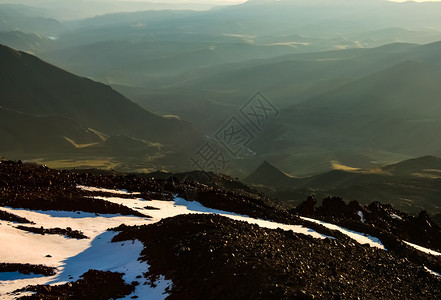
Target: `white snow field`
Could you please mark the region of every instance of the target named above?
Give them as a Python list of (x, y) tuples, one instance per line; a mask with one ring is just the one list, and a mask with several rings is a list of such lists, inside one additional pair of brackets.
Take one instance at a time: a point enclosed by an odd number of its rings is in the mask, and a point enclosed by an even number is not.
[[(35, 211), (2, 207), (6, 211), (35, 222), (35, 227), (53, 228), (58, 227), (63, 228), (70, 227), (74, 230), (80, 230), (91, 239), (77, 239), (69, 238), (59, 235), (43, 235), (26, 232), (15, 228), (17, 224), (0, 220), (0, 262), (41, 264), (58, 268), (57, 275), (47, 277), (33, 274), (24, 275), (17, 272), (5, 273), (0, 273), (0, 299), (11, 299), (18, 296), (10, 293), (27, 285), (44, 284), (60, 284), (77, 280), (79, 276), (91, 269), (125, 273), (124, 280), (129, 283), (136, 280), (140, 283), (132, 294), (124, 299), (129, 299), (135, 295), (142, 299), (164, 299), (167, 295), (165, 289), (173, 283), (163, 277), (155, 282), (156, 286), (144, 285), (146, 279), (141, 275), (147, 271), (149, 266), (145, 263), (138, 261), (143, 246), (139, 241), (115, 243), (111, 243), (111, 239), (118, 233), (107, 231), (108, 228), (116, 227), (122, 224), (131, 225), (152, 224), (166, 218), (184, 214), (218, 214), (236, 220), (243, 221), (272, 229), (279, 228), (311, 236), (315, 238), (323, 239), (328, 237), (309, 228), (299, 225), (288, 225), (254, 218), (229, 212), (208, 208), (197, 202), (190, 202), (176, 196), (174, 201), (166, 201), (122, 198), (118, 195), (127, 195), (138, 196), (140, 193), (132, 193), (122, 190), (113, 190), (94, 187), (78, 186), (79, 190), (98, 191), (115, 194), (111, 197), (94, 197), (124, 205), (150, 217), (143, 217), (99, 214), (80, 212), (50, 211)], [(381, 242), (375, 237), (356, 232), (328, 223), (309, 218), (303, 219), (320, 224), (330, 229), (337, 230), (362, 244), (367, 243), (373, 247), (385, 249)], [(153, 207), (158, 209), (148, 209)]]
[(440, 256), (441, 254), (441, 253), (438, 252), (421, 246), (405, 241), (403, 241), (403, 242), (412, 247), (422, 252), (436, 256)]
[[(143, 247), (141, 243), (137, 241), (131, 242), (111, 243), (111, 239), (117, 234), (106, 229), (116, 227), (122, 224), (135, 225), (152, 224), (165, 218), (183, 214), (198, 213), (210, 213), (223, 215), (232, 219), (245, 221), (269, 228), (279, 228), (313, 236), (317, 238), (326, 238), (326, 236), (299, 225), (289, 225), (256, 219), (227, 212), (207, 208), (196, 202), (189, 202), (176, 196), (175, 201), (144, 200), (140, 198), (130, 199), (117, 197), (119, 194), (138, 195), (140, 193), (131, 193), (121, 190), (112, 190), (93, 187), (78, 186), (78, 188), (88, 191), (97, 191), (111, 193), (116, 197), (95, 197), (124, 205), (151, 217), (144, 217), (99, 214), (80, 212), (52, 211), (35, 211), (2, 207), (3, 210), (28, 219), (37, 224), (29, 226), (49, 228), (59, 227), (63, 228), (70, 227), (74, 230), (80, 230), (91, 239), (77, 239), (69, 238), (59, 235), (43, 235), (26, 232), (15, 228), (17, 224), (0, 220), (0, 262), (40, 264), (55, 267), (59, 270), (55, 276), (29, 275), (24, 275), (17, 272), (5, 273), (0, 273), (0, 299), (10, 299), (16, 297), (10, 293), (27, 285), (44, 284), (61, 284), (78, 279), (80, 275), (92, 269), (125, 273), (124, 279), (129, 283), (133, 281), (141, 281), (134, 293), (127, 296), (127, 300), (136, 295), (141, 298), (162, 299), (166, 297), (165, 290), (172, 282), (161, 277), (154, 288), (144, 284), (145, 278), (135, 278), (148, 270), (148, 265), (137, 260)], [(146, 206), (158, 208), (157, 210), (145, 209)]]
[(327, 228), (332, 230), (336, 230), (344, 234), (361, 244), (368, 244), (372, 247), (376, 247), (381, 249), (386, 250), (386, 249), (379, 239), (375, 237), (369, 236), (371, 235), (361, 233), (343, 228), (339, 226), (325, 222), (309, 218), (303, 217), (301, 217), (302, 219), (316, 223), (321, 225)]
[(438, 273), (433, 271), (426, 267), (424, 267), (426, 271), (435, 276), (440, 277), (441, 277), (441, 274)]

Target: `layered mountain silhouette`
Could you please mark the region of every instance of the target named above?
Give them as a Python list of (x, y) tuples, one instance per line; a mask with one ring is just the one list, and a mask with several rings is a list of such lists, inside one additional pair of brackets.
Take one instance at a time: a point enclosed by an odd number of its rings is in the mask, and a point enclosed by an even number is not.
[(246, 183), (250, 183), (259, 185), (270, 186), (287, 187), (291, 185), (295, 179), (295, 178), (288, 174), (282, 171), (267, 161), (264, 161), (256, 170), (243, 180)]
[(365, 113), (377, 113), (387, 114), (392, 116), (404, 113), (411, 115), (418, 113), (427, 116), (428, 113), (434, 114), (433, 109), (440, 105), (436, 98), (440, 90), (439, 81), (441, 74), (439, 67), (412, 60), (406, 60), (397, 64), (353, 82), (344, 85), (322, 95), (309, 100), (301, 107), (313, 107), (323, 109), (332, 109), (332, 111), (340, 111), (351, 113), (362, 111)]
[(441, 158), (434, 156), (426, 156), (404, 161), (398, 163), (385, 166), (382, 169), (386, 172), (396, 176), (404, 175), (405, 176), (431, 177), (437, 178), (441, 176)]
[[(201, 140), (198, 133), (190, 123), (174, 118), (166, 118), (153, 114), (132, 102), (108, 86), (88, 79), (79, 77), (46, 63), (31, 55), (11, 49), (5, 46), (0, 46), (0, 100), (1, 112), (3, 116), (1, 129), (2, 141), (8, 141), (1, 144), (2, 150), (22, 150), (39, 152), (49, 150), (62, 152), (66, 147), (81, 148), (81, 145), (93, 145), (106, 140), (108, 136), (125, 136), (130, 139), (140, 140), (183, 148), (193, 145)], [(34, 141), (38, 147), (31, 147)], [(125, 143), (128, 148), (132, 143)]]
[[(287, 110), (280, 121), (286, 126), (290, 140), (297, 144), (307, 144), (340, 151), (342, 145), (348, 148), (358, 149), (361, 153), (367, 149), (379, 149), (385, 151), (413, 156), (420, 156), (430, 153), (436, 154), (441, 152), (441, 145), (439, 141), (439, 134), (441, 127), (441, 120), (437, 114), (440, 108), (439, 97), (441, 90), (439, 83), (441, 79), (441, 69), (437, 66), (431, 66), (422, 62), (408, 60), (337, 88), (296, 105)], [(303, 134), (294, 136), (297, 132), (303, 132)]]
[(0, 3), (0, 31), (18, 30), (26, 32), (38, 32), (44, 34), (53, 34), (63, 29), (65, 26), (55, 19), (46, 17), (44, 12), (40, 9), (34, 7), (18, 4), (6, 4)]
[(420, 210), (426, 210), (432, 213), (441, 212), (438, 205), (439, 199), (441, 175), (441, 158), (436, 156), (426, 156), (370, 169), (335, 170), (308, 177), (293, 177), (265, 161), (243, 181), (277, 198), (293, 203), (298, 203), (298, 200), (315, 193), (319, 198), (337, 195), (342, 196), (349, 200), (355, 200), (365, 203), (372, 201), (383, 201), (410, 213), (416, 213)]
[(27, 51), (38, 51), (41, 47), (46, 47), (50, 48), (54, 41), (45, 36), (37, 34), (31, 33), (25, 33), (21, 31), (13, 30), (9, 30), (7, 31), (0, 31), (0, 44), (7, 45), (15, 49)]

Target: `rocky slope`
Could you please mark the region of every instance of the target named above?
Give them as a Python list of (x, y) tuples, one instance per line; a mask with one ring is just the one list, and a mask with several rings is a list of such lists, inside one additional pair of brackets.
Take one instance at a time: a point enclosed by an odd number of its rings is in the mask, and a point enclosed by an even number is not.
[(434, 297), (441, 294), (440, 280), (435, 278), (419, 266), (386, 251), (355, 243), (327, 238), (323, 240), (302, 236), (289, 231), (263, 229), (258, 226), (210, 215), (187, 215), (164, 220), (158, 223), (144, 227), (126, 228), (115, 238), (116, 241), (138, 239), (144, 243), (145, 247), (140, 259), (150, 261), (151, 267), (146, 275), (153, 283), (157, 276), (164, 274), (173, 281), (169, 299), (286, 299), (290, 298), (311, 299), (315, 297), (322, 299), (349, 298), (415, 298), (419, 296)]
[[(0, 221), (0, 237), (7, 247), (16, 247), (6, 240), (10, 234), (30, 251), (15, 248), (17, 260), (0, 248), (3, 266), (0, 270), (0, 293), (7, 298), (26, 297), (30, 299), (76, 299), (80, 298), (107, 299), (113, 298), (192, 299), (244, 298), (277, 299), (398, 298), (402, 299), (437, 298), (441, 296), (441, 261), (440, 228), (423, 212), (416, 218), (379, 203), (363, 206), (355, 202), (347, 204), (339, 198), (326, 198), (321, 206), (316, 207), (316, 201), (312, 196), (296, 209), (285, 209), (269, 201), (262, 195), (228, 177), (218, 176), (209, 184), (176, 177), (141, 175), (98, 171), (90, 172), (53, 170), (43, 166), (7, 161), (0, 161), (0, 206), (4, 212)], [(63, 235), (69, 232), (80, 232), (91, 239), (78, 239)], [(29, 233), (18, 228), (20, 222), (28, 222)], [(55, 282), (70, 282), (54, 287)], [(49, 271), (44, 277), (34, 275)]]

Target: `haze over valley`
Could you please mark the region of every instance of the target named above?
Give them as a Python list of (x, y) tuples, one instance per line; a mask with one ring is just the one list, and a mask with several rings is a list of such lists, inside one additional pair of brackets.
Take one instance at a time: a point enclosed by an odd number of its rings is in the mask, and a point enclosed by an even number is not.
[[(43, 233), (76, 234), (67, 229), (43, 229), (60, 221), (58, 214), (46, 216), (40, 210), (49, 210), (118, 215), (103, 220), (93, 217), (100, 229), (89, 233), (85, 224), (66, 218), (94, 239), (125, 218), (133, 228), (121, 226), (106, 238), (106, 243), (138, 240), (133, 253), (143, 251), (142, 259), (149, 262), (151, 284), (159, 274), (165, 284), (149, 291), (156, 298), (187, 296), (203, 297), (248, 297), (253, 290), (244, 283), (243, 294), (224, 294), (221, 277), (210, 277), (211, 268), (198, 270), (219, 294), (210, 294), (210, 289), (192, 289), (186, 280), (189, 266), (197, 265), (197, 258), (179, 255), (219, 244), (227, 231), (239, 228), (265, 236), (267, 231), (231, 223), (231, 218), (267, 228), (281, 228), (299, 234), (316, 230), (322, 242), (301, 241), (306, 248), (316, 244), (316, 260), (322, 260), (327, 248), (338, 257), (354, 238), (359, 246), (361, 236), (368, 236), (369, 247), (355, 246), (356, 258), (365, 255), (368, 262), (384, 259), (408, 288), (404, 290), (399, 282), (382, 279), (404, 298), (439, 296), (435, 277), (425, 282), (427, 270), (408, 271), (423, 267), (439, 275), (441, 264), (439, 260), (440, 243), (441, 201), (441, 1), (330, 0), (164, 1), (37, 0), (0, 0), (0, 202), (6, 222), (35, 217)], [(277, 267), (263, 271), (268, 277), (257, 277), (265, 299), (278, 299), (280, 295), (348, 298), (348, 286), (339, 290), (336, 281), (323, 287), (305, 286), (278, 277), (276, 288), (266, 280), (293, 262), (275, 259)], [(121, 284), (118, 297), (141, 296), (146, 290), (123, 285), (143, 272), (139, 271), (121, 277), (92, 272), (76, 283), (82, 289), (97, 278)], [(362, 281), (353, 280), (359, 297), (380, 297), (389, 295), (376, 280), (371, 289), (364, 289)], [(193, 238), (194, 224), (218, 224), (206, 245)], [(54, 268), (70, 268), (60, 263), (69, 256), (64, 252), (43, 269), (40, 258), (26, 262), (37, 265), (35, 270), (52, 274)], [(369, 267), (358, 262), (334, 273), (358, 275)], [(145, 251), (144, 245), (162, 237), (158, 230), (166, 230), (174, 238)], [(5, 286), (24, 288), (22, 278), (3, 280), (0, 267), (0, 296)], [(176, 271), (165, 249), (177, 248), (176, 263), (186, 267)], [(284, 238), (273, 232), (264, 242), (279, 244)], [(84, 211), (86, 200), (98, 197), (104, 202), (94, 201), (92, 211)], [(47, 284), (70, 280), (66, 273), (56, 281), (42, 280), (31, 284)], [(185, 242), (178, 234), (180, 221), (188, 227)], [(45, 288), (29, 288), (35, 297), (45, 297)], [(221, 215), (214, 217), (180, 216), (192, 212)], [(239, 253), (268, 257), (258, 248)], [(69, 284), (50, 296), (58, 297), (72, 288)], [(242, 239), (234, 246), (244, 250), (246, 237), (238, 232)], [(0, 265), (6, 270), (16, 270), (16, 265)], [(238, 270), (225, 270), (231, 280)], [(424, 255), (416, 251), (414, 245), (424, 247)], [(410, 260), (410, 266), (402, 267), (401, 259)], [(16, 172), (22, 183), (7, 175)], [(76, 271), (73, 281), (88, 270)], [(155, 201), (152, 209), (142, 201)], [(370, 247), (381, 248), (381, 252), (369, 252)], [(240, 273), (253, 271), (241, 265)], [(96, 244), (88, 250), (102, 251)], [(0, 230), (0, 239), (10, 235)], [(77, 265), (87, 266), (87, 258)], [(401, 277), (410, 272), (416, 277)], [(372, 295), (367, 290), (382, 291)]]

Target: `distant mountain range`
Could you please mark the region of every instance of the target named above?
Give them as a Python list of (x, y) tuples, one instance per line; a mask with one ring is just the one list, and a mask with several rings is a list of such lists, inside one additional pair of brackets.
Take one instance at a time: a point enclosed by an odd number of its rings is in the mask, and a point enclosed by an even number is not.
[[(123, 152), (128, 151), (135, 145), (144, 145), (146, 149), (168, 147), (183, 149), (197, 145), (203, 141), (197, 130), (190, 124), (175, 118), (166, 118), (153, 114), (132, 102), (108, 86), (88, 79), (79, 77), (46, 63), (31, 55), (0, 45), (0, 103), (2, 116), (0, 129), (2, 142), (0, 146), (2, 151), (9, 154), (23, 152), (29, 154), (58, 154), (67, 153), (71, 154), (86, 152), (98, 154), (104, 152), (110, 144), (115, 145), (115, 137), (125, 136), (126, 141), (117, 143)], [(111, 154), (116, 155), (114, 146)]]
[(290, 176), (275, 166), (266, 161), (247, 177), (244, 182), (276, 198), (296, 205), (308, 196), (313, 195), (320, 199), (330, 196), (342, 196), (348, 201), (356, 200), (362, 203), (369, 203), (373, 201), (380, 201), (392, 204), (395, 208), (412, 213), (418, 213), (421, 209), (434, 213), (441, 213), (441, 209), (439, 205), (439, 200), (441, 177), (441, 157), (427, 156), (418, 158), (407, 160), (394, 164), (376, 167), (371, 169), (350, 169), (344, 170), (341, 165), (338, 169), (321, 174), (303, 178)]
[[(441, 78), (441, 67), (413, 61), (405, 61), (337, 88), (287, 109), (283, 115), (281, 122), (286, 124), (288, 137), (296, 143), (305, 143), (314, 145), (328, 146), (335, 149), (338, 144), (352, 147), (381, 149), (385, 151), (417, 156), (427, 153), (440, 153), (441, 149), (438, 132), (441, 127), (441, 120), (437, 114), (439, 107), (438, 97), (441, 93), (439, 82)], [(306, 134), (300, 136), (291, 134), (303, 130)], [(317, 141), (317, 133), (322, 137)]]
[(35, 7), (17, 4), (4, 4), (0, 3), (0, 31), (8, 31), (12, 30), (26, 32), (26, 33), (53, 34), (63, 29), (63, 25), (55, 19), (47, 16), (44, 9), (42, 9)]

